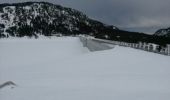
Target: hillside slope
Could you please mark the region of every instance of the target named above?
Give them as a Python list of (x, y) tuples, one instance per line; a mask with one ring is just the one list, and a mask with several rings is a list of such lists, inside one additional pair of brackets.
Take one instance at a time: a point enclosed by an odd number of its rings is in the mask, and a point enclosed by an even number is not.
[(103, 29), (104, 30), (109, 29), (114, 30), (118, 30), (118, 28), (114, 26), (112, 26), (106, 25), (100, 22), (90, 19), (84, 14), (76, 10), (69, 8), (63, 7), (59, 5), (55, 5), (50, 3), (44, 2), (24, 2), (26, 3), (6, 4), (0, 4), (0, 30), (1, 37), (15, 36), (17, 37), (30, 36), (30, 37), (34, 36), (43, 35), (47, 36), (56, 35), (74, 35), (78, 34), (95, 35), (92, 33), (99, 33), (99, 29)]

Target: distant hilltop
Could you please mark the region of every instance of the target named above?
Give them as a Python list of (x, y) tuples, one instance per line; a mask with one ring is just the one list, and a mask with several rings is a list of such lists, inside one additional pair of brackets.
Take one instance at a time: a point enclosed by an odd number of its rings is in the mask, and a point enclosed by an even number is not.
[(154, 35), (159, 36), (161, 36), (170, 37), (170, 27), (165, 29), (161, 29), (157, 31), (156, 31)]

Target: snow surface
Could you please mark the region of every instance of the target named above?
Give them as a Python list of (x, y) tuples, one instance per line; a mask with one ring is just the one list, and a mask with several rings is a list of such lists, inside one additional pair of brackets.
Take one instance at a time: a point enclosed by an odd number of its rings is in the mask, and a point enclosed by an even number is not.
[(5, 87), (2, 89), (0, 89), (0, 100), (170, 100), (170, 57), (153, 53), (138, 50), (126, 47), (121, 47), (117, 46), (113, 49), (109, 50), (94, 52), (89, 52), (86, 47), (85, 49), (78, 38), (70, 37), (61, 37), (63, 38), (41, 39), (0, 39), (0, 84), (9, 81), (13, 81), (17, 86), (12, 89), (9, 87)]

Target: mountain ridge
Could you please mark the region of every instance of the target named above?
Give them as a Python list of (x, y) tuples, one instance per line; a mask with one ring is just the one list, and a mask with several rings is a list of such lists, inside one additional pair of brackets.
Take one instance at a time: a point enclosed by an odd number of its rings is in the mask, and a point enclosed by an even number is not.
[(139, 42), (144, 42), (160, 44), (164, 44), (170, 43), (167, 38), (160, 36), (155, 36), (137, 32), (129, 32), (124, 30), (120, 30), (120, 29), (113, 25), (107, 25), (103, 23), (96, 20), (91, 19), (86, 15), (79, 11), (71, 8), (64, 7), (60, 5), (54, 4), (47, 2), (25, 2), (21, 3), (16, 3), (8, 4), (10, 3), (0, 4), (0, 38), (9, 37), (24, 37), (22, 36), (36, 37), (36, 39), (39, 35), (52, 36), (68, 36), (73, 35), (71, 36), (82, 35), (88, 35), (103, 39), (114, 40), (134, 43)]

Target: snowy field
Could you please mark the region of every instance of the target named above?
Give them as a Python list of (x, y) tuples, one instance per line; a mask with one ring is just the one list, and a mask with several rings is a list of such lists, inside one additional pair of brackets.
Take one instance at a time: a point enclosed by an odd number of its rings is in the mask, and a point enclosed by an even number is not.
[(79, 39), (71, 37), (61, 37), (63, 38), (43, 39), (0, 39), (0, 84), (1, 84), (7, 81), (12, 81), (18, 85), (14, 88), (10, 88), (10, 86), (0, 89), (0, 100), (170, 100), (170, 57), (138, 50), (130, 48), (116, 46), (114, 49), (102, 51), (94, 52), (89, 52), (87, 48), (83, 47)]

